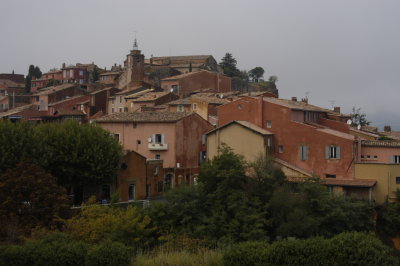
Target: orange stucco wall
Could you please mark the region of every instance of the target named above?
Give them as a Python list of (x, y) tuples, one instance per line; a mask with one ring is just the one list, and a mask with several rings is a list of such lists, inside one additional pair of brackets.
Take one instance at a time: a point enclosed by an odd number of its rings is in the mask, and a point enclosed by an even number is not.
[[(222, 125), (233, 120), (243, 120), (251, 122), (274, 133), (275, 139), (275, 156), (296, 166), (306, 171), (314, 173), (324, 178), (327, 174), (334, 174), (339, 179), (352, 179), (354, 176), (354, 163), (353, 159), (355, 155), (354, 137), (348, 134), (331, 130), (327, 130), (319, 129), (313, 126), (298, 122), (292, 121), (292, 110), (282, 106), (262, 101), (262, 98), (253, 98), (247, 97), (219, 107), (218, 112), (221, 126)], [(340, 146), (341, 150), (341, 159), (325, 159), (325, 146), (334, 145)], [(308, 145), (308, 159), (304, 161), (300, 159), (299, 150), (301, 145)], [(271, 128), (267, 128), (266, 123), (269, 119), (272, 123)], [(278, 146), (283, 146), (283, 152), (279, 153)]]
[[(364, 157), (365, 158), (360, 158), (360, 161), (363, 162), (385, 163), (391, 163), (390, 157), (394, 155), (399, 155), (400, 157), (400, 148), (395, 147), (391, 148), (387, 147), (374, 147), (362, 146), (361, 149), (361, 153)], [(367, 158), (369, 154), (370, 158)]]

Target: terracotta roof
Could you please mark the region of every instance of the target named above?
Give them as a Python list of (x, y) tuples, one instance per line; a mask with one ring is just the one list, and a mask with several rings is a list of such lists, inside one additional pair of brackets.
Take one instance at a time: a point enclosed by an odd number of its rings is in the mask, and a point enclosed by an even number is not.
[(258, 126), (246, 121), (230, 121), (232, 122), (223, 125), (210, 131), (206, 133), (206, 135), (210, 134), (216, 131), (231, 125), (233, 124), (237, 124), (258, 134), (263, 135), (274, 135), (271, 132), (259, 127)]
[[(83, 98), (82, 100), (85, 100), (85, 98), (89, 98), (89, 96), (86, 95), (77, 95), (77, 96), (70, 97), (63, 100), (61, 100), (56, 102), (53, 102), (53, 103), (49, 103), (48, 106), (53, 106), (62, 103), (77, 99), (77, 98)], [(88, 101), (87, 99), (86, 101)], [(82, 97), (85, 97), (85, 98)]]
[(153, 91), (153, 89), (148, 89), (138, 92), (134, 92), (131, 94), (126, 95), (125, 98), (126, 99), (134, 99), (138, 98), (143, 95), (145, 94)]
[(166, 78), (160, 80), (162, 81), (177, 80), (185, 77), (193, 75), (193, 74), (197, 74), (201, 72), (210, 72), (205, 70), (199, 70), (201, 71), (196, 71), (182, 74), (173, 76)]
[(116, 95), (129, 95), (134, 93), (143, 91), (149, 89), (141, 86), (139, 86), (132, 89), (128, 90), (123, 90), (115, 94)]
[(349, 180), (344, 179), (326, 178), (322, 178), (321, 180), (321, 184), (326, 185), (336, 186), (355, 187), (374, 187), (377, 182), (376, 180), (372, 179), (347, 179)]
[(150, 102), (158, 99), (166, 95), (170, 94), (170, 92), (149, 92), (138, 98), (133, 100), (133, 102)]
[(110, 86), (108, 87), (107, 87), (97, 90), (90, 92), (90, 95), (94, 95), (101, 92), (113, 89), (114, 88), (116, 87)]
[(353, 127), (350, 127), (350, 131), (351, 131), (361, 134), (367, 135), (373, 137), (378, 138), (381, 136), (375, 133), (372, 133), (368, 131), (359, 130)]
[(211, 104), (216, 104), (220, 105), (229, 102), (229, 100), (222, 98), (222, 99), (214, 95), (212, 96), (202, 95), (201, 96), (199, 92), (199, 94), (195, 94), (190, 97), (194, 100), (196, 100), (197, 99), (208, 103)]
[(292, 109), (297, 110), (312, 111), (319, 112), (323, 112), (328, 113), (333, 111), (326, 109), (315, 106), (301, 101), (294, 101), (286, 99), (281, 99), (270, 97), (264, 97), (263, 100), (268, 102), (286, 107)]
[(397, 148), (400, 147), (400, 141), (382, 140), (363, 140), (361, 143), (362, 146), (375, 147), (393, 147)]
[(24, 76), (23, 74), (15, 74), (1, 73), (0, 75), (0, 79), (5, 79), (10, 80), (16, 83), (23, 84), (25, 83)]
[(20, 112), (26, 110), (30, 109), (34, 110), (38, 110), (38, 106), (34, 104), (30, 104), (26, 105), (14, 108), (9, 110), (5, 112), (1, 112), (0, 114), (0, 118), (7, 117)]
[(76, 84), (72, 84), (69, 83), (65, 84), (64, 84), (56, 86), (49, 87), (42, 90), (34, 94), (33, 95), (33, 96), (46, 95), (51, 94), (55, 92), (59, 91), (72, 87), (76, 86)]
[[(316, 130), (320, 131), (321, 132), (343, 138), (350, 140), (354, 140), (355, 138), (355, 136), (336, 130), (335, 130), (328, 128), (317, 128)], [(318, 125), (317, 123), (316, 125)]]
[(84, 114), (81, 110), (73, 110), (61, 109), (57, 109), (55, 113), (55, 115), (62, 116), (68, 115), (79, 116), (77, 115), (81, 116), (85, 116), (85, 112)]
[(190, 98), (182, 98), (184, 99), (180, 99), (173, 101), (172, 101), (166, 104), (171, 105), (191, 105)]
[(121, 112), (119, 113), (115, 113), (107, 115), (95, 120), (95, 122), (100, 123), (115, 122), (113, 123), (130, 122), (174, 122), (178, 121), (183, 118), (194, 113), (178, 112)]

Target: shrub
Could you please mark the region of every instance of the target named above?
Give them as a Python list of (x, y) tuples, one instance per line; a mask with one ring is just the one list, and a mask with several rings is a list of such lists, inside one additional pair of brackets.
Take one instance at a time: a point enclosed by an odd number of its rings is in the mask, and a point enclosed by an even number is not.
[(333, 237), (330, 241), (331, 256), (334, 258), (335, 263), (342, 265), (399, 265), (398, 259), (390, 254), (391, 250), (387, 246), (383, 245), (381, 241), (373, 235), (364, 233), (350, 232), (352, 233), (343, 233)]
[(109, 241), (105, 241), (97, 245), (93, 245), (89, 250), (86, 257), (86, 266), (120, 266), (129, 265), (131, 261), (131, 250), (127, 247), (120, 243), (116, 242)]
[(266, 257), (269, 244), (265, 242), (245, 242), (238, 244), (234, 245), (227, 249), (223, 257), (223, 264), (228, 266), (229, 265), (235, 265), (239, 266), (241, 265), (245, 266), (250, 265), (265, 265)]
[(2, 246), (0, 249), (0, 265), (27, 265), (31, 266), (48, 265), (55, 265), (59, 266), (68, 265), (73, 265), (75, 266), (84, 265), (85, 257), (87, 251), (87, 247), (84, 243), (74, 240), (70, 237), (64, 234), (58, 233), (49, 235), (43, 239), (39, 240), (28, 241), (25, 245), (19, 246), (12, 245), (8, 246)]

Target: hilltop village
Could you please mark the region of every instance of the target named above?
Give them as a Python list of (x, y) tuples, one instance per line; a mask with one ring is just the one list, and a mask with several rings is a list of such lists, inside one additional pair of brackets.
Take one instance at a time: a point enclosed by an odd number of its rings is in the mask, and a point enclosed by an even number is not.
[(317, 176), (331, 193), (349, 195), (380, 204), (395, 200), (396, 191), (400, 186), (400, 134), (387, 128), (381, 133), (374, 127), (350, 125), (351, 114), (343, 114), (338, 106), (331, 110), (312, 105), (307, 98), (281, 99), (274, 81), (270, 81), (268, 86), (257, 86), (256, 82), (241, 88), (223, 70), (212, 55), (167, 56), (147, 58), (140, 52), (136, 41), (121, 65), (114, 64), (110, 69), (101, 69), (95, 63), (68, 65), (63, 63), (60, 69), (53, 69), (38, 77), (31, 77), (29, 93), (25, 89), (25, 76), (18, 74), (0, 74), (0, 118), (14, 122), (24, 120), (36, 123), (48, 122), (54, 123), (70, 119), (85, 123), (94, 123), (106, 130), (116, 138), (123, 147), (124, 152), (117, 180), (108, 184), (101, 184), (96, 188), (86, 188), (74, 192), (74, 203), (79, 204), (93, 194), (100, 195), (105, 200), (109, 200), (113, 191), (120, 190), (120, 201), (125, 202), (153, 198), (161, 195), (170, 188), (178, 187), (182, 184), (190, 185), (196, 183), (201, 163), (218, 155), (221, 147), (226, 144), (251, 163), (260, 155), (272, 156), (290, 182), (300, 182)]

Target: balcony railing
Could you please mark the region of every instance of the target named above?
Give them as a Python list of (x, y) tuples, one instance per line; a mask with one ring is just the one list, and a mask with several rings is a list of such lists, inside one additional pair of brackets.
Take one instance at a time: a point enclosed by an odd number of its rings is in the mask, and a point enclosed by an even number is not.
[(160, 143), (149, 143), (148, 146), (149, 150), (155, 150), (153, 151), (160, 150), (168, 150), (168, 144), (162, 143), (164, 144)]

